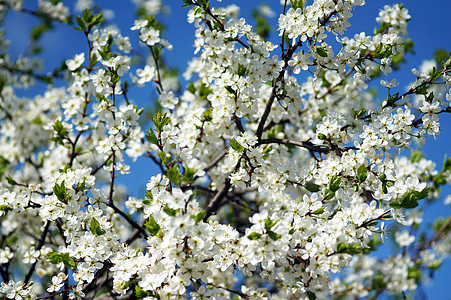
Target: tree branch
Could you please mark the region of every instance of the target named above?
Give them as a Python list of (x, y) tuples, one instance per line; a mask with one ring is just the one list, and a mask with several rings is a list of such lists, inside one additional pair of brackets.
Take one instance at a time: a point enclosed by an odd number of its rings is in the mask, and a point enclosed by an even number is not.
[(204, 219), (205, 223), (211, 215), (219, 208), (222, 201), (227, 195), (228, 191), (231, 186), (230, 178), (226, 178), (225, 182), (223, 186), (220, 191), (218, 191), (212, 200), (209, 204), (206, 209), (206, 215)]
[[(43, 246), (45, 242), (46, 237), (49, 231), (50, 223), (51, 222), (47, 221), (44, 229), (42, 233), (36, 249), (37, 250), (39, 251)], [(24, 280), (24, 284), (28, 284), (34, 272), (38, 261), (36, 260), (32, 265), (29, 270)]]

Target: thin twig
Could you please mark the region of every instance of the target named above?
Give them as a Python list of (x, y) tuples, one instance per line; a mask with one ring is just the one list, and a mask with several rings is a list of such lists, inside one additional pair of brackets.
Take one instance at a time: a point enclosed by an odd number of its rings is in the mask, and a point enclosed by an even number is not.
[(219, 208), (222, 201), (227, 195), (228, 191), (231, 186), (230, 178), (226, 178), (225, 182), (222, 188), (216, 194), (212, 200), (209, 204), (206, 209), (206, 215), (204, 219), (205, 223), (211, 215)]
[(217, 164), (227, 153), (227, 152), (225, 149), (221, 154), (216, 157), (213, 161), (204, 168), (205, 173), (206, 172)]
[[(44, 229), (42, 233), (36, 249), (38, 251), (42, 248), (45, 242), (45, 240), (49, 231), (50, 223), (48, 220), (45, 225)], [(28, 284), (34, 272), (38, 261), (36, 260), (32, 265), (29, 270), (24, 280), (24, 284)]]

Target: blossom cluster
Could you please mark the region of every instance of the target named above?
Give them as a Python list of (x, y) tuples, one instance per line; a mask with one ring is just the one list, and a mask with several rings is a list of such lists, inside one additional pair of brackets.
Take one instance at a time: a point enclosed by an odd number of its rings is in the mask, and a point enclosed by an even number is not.
[[(412, 44), (407, 36), (408, 10), (401, 5), (384, 6), (375, 21), (379, 23), (373, 34), (346, 35), (353, 12), (366, 3), (362, 0), (281, 1), (276, 34), (283, 38), (279, 45), (266, 39), (263, 24), (276, 13), (266, 4), (256, 11), (260, 28), (239, 17), (238, 5), (215, 8), (208, 0), (183, 0), (188, 22), (195, 27), (194, 55), (183, 75), (188, 84), (184, 90), (163, 57), (172, 47), (158, 18), (169, 9), (160, 0), (134, 1), (138, 8), (137, 19), (129, 25), (134, 37), (124, 36), (117, 27), (108, 24), (92, 0), (79, 0), (74, 9), (90, 7), (74, 17), (62, 2), (41, 0), (35, 14), (49, 24), (66, 24), (73, 18), (76, 30), (87, 39), (87, 50), (66, 59), (64, 65), (50, 75), (37, 74), (42, 63), (35, 55), (16, 58), (3, 54), (0, 63), (0, 274), (0, 295), (9, 299), (35, 299), (57, 297), (72, 299), (135, 297), (141, 299), (311, 299), (377, 297), (385, 292), (397, 295), (415, 291), (429, 272), (434, 272), (451, 251), (451, 218), (437, 219), (431, 231), (422, 232), (423, 204), (438, 200), (442, 186), (451, 182), (451, 159), (446, 159), (441, 170), (419, 150), (407, 151), (440, 134), (440, 117), (451, 112), (451, 56), (440, 62), (429, 62), (412, 71), (415, 82), (403, 92), (390, 73), (399, 66)], [(150, 159), (161, 172), (146, 178), (145, 192), (138, 196), (117, 183), (117, 177), (134, 172), (132, 160)], [(150, 115), (132, 99), (130, 90), (153, 85), (159, 110)], [(396, 246), (393, 254), (381, 259), (371, 254), (387, 239), (388, 223)], [(44, 81), (47, 91), (33, 97), (21, 97), (20, 90)], [(28, 12), (21, 0), (0, 3), (0, 13), (13, 10)], [(375, 84), (389, 95), (378, 103), (371, 87)], [(0, 44), (1, 52), (7, 52), (6, 46)]]

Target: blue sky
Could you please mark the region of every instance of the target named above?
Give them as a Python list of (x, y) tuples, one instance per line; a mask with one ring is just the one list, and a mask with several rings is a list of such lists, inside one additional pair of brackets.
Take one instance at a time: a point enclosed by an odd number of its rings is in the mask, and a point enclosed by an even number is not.
[[(445, 0), (409, 0), (404, 2), (412, 18), (408, 25), (409, 35), (415, 42), (415, 55), (407, 54), (407, 62), (401, 66), (402, 70), (395, 73), (389, 78), (397, 78), (400, 83), (400, 87), (405, 86), (413, 79), (410, 69), (419, 66), (423, 60), (432, 58), (435, 49), (442, 48), (451, 51), (451, 33), (448, 15), (451, 10), (451, 1)], [(170, 9), (170, 14), (162, 17), (162, 22), (167, 26), (166, 37), (174, 45), (174, 49), (167, 53), (167, 61), (169, 65), (178, 67), (182, 73), (194, 51), (193, 45), (194, 33), (193, 25), (186, 22), (186, 8), (181, 8), (182, 0), (163, 0)], [(42, 56), (45, 61), (45, 69), (43, 73), (51, 70), (64, 60), (86, 50), (86, 42), (82, 33), (74, 30), (69, 26), (62, 26), (46, 34), (42, 41), (45, 51)], [(20, 53), (26, 48), (30, 29), (37, 21), (30, 16), (19, 14), (9, 14), (5, 20), (6, 38), (11, 40), (10, 52), (14, 55)], [(368, 4), (363, 7), (358, 7), (350, 21), (352, 25), (346, 35), (351, 36), (362, 31), (372, 34), (373, 28), (378, 25), (375, 21), (379, 10), (384, 5), (398, 2), (390, 0), (367, 0)], [(445, 115), (441, 117), (441, 134), (436, 140), (429, 138), (423, 150), (428, 158), (434, 160), (440, 170), (445, 154), (451, 155), (450, 149), (451, 145), (451, 116)], [(109, 8), (115, 13), (111, 22), (118, 25), (123, 35), (130, 36), (132, 43), (136, 44), (137, 40), (136, 33), (129, 30), (133, 23), (134, 6), (127, 1), (95, 1), (99, 6)], [(119, 182), (129, 186), (133, 195), (142, 196), (144, 186), (149, 177), (159, 171), (146, 160), (140, 159), (137, 164), (132, 165), (132, 175), (120, 177)], [(436, 275), (434, 285), (425, 288), (426, 292), (430, 299), (450, 299), (448, 286), (451, 275), (451, 264), (448, 259)], [(224, 6), (229, 4), (236, 3), (242, 7), (241, 13), (251, 24), (250, 12), (252, 8), (261, 3), (268, 3), (278, 14), (283, 9), (278, 0), (266, 1), (249, 0), (245, 1), (223, 0), (221, 4), (213, 0), (211, 4)], [(442, 205), (434, 205), (425, 212), (425, 220), (430, 222), (437, 215), (446, 216), (451, 215), (451, 209)], [(153, 88), (150, 86), (132, 94), (132, 98), (148, 100)], [(35, 8), (37, 1), (26, 0), (24, 6), (28, 8)], [(38, 87), (25, 94), (32, 95), (38, 90), (42, 91), (42, 87)], [(442, 190), (444, 196), (451, 192), (451, 188), (447, 187)], [(63, 1), (67, 5), (76, 1)], [(279, 39), (276, 33), (273, 38)]]

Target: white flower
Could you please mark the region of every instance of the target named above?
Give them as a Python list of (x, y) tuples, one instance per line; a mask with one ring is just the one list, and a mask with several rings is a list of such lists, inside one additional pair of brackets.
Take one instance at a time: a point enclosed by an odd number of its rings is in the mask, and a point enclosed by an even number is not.
[(411, 235), (410, 235), (408, 231), (403, 231), (401, 232), (396, 232), (395, 235), (395, 239), (398, 245), (402, 247), (405, 247), (411, 245), (415, 240), (415, 236)]
[(381, 80), (380, 83), (383, 86), (388, 88), (392, 88), (397, 86), (398, 85), (400, 84), (395, 80), (397, 79), (393, 79), (389, 82), (385, 80)]
[(60, 273), (56, 276), (53, 276), (52, 278), (52, 282), (48, 289), (46, 290), (50, 293), (58, 291), (62, 288), (64, 284), (64, 279), (65, 281), (67, 277), (65, 273)]
[(155, 71), (155, 67), (147, 65), (143, 68), (145, 69), (138, 69), (137, 72), (136, 72), (139, 78), (137, 82), (140, 85), (144, 84), (144, 83), (152, 81), (152, 80), (154, 77)]
[(68, 68), (70, 71), (74, 71), (80, 67), (83, 63), (85, 60), (85, 55), (84, 53), (80, 53), (80, 54), (75, 55), (75, 58), (66, 60), (66, 64)]

